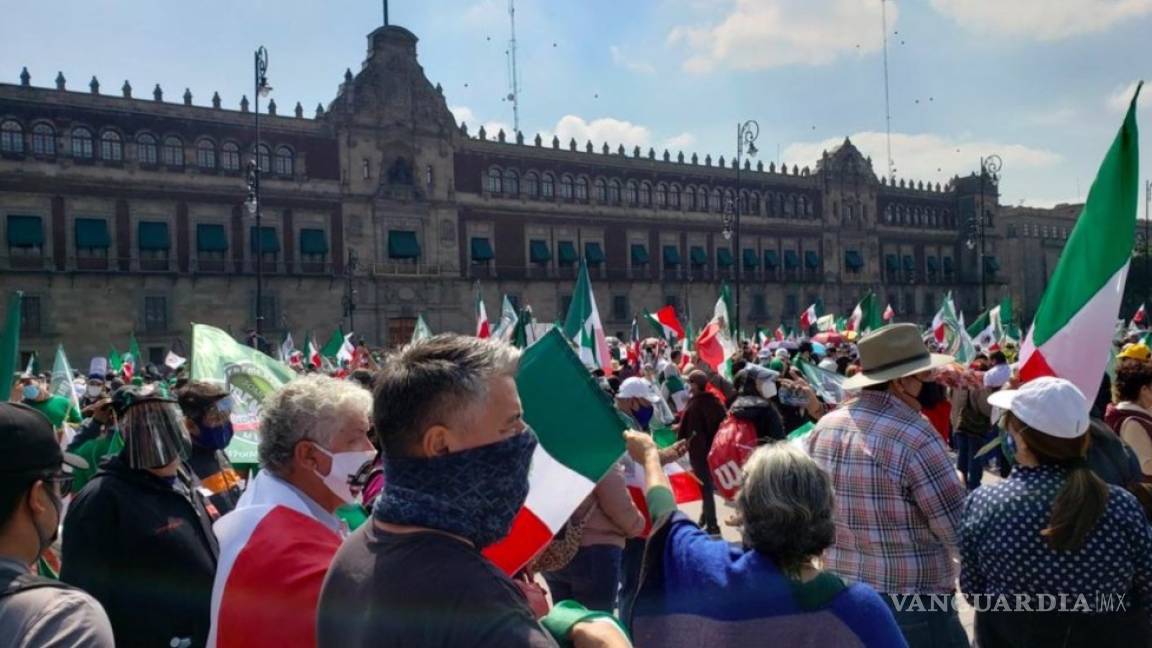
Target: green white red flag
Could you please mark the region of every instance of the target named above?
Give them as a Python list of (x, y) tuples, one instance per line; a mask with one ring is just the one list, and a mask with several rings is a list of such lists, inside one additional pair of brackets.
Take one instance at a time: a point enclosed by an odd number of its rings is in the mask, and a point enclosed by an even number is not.
[(579, 356), (586, 366), (603, 370), (607, 375), (612, 373), (611, 355), (591, 286), (586, 263), (582, 261), (572, 300), (563, 328), (564, 334), (576, 344)]
[(670, 344), (674, 344), (679, 340), (683, 340), (685, 336), (685, 332), (678, 318), (675, 308), (669, 304), (659, 309), (654, 316), (645, 310), (644, 317), (649, 324), (659, 336)]
[(547, 545), (597, 483), (624, 453), (623, 424), (561, 332), (554, 328), (524, 352), (516, 380), (526, 422), (532, 427), (539, 439), (529, 475), (529, 494), (507, 537), (484, 550), (484, 555), (509, 575), (518, 571)]
[(818, 319), (816, 304), (814, 303), (801, 313), (799, 320), (799, 326), (802, 331), (806, 332), (814, 325), (815, 325)]
[(476, 307), (476, 331), (475, 336), (479, 338), (487, 338), (491, 336), (491, 330), (483, 298), (477, 286)]
[(729, 302), (722, 293), (714, 308), (713, 317), (701, 332), (696, 341), (696, 350), (697, 356), (715, 370), (723, 374), (729, 360), (736, 349), (730, 330), (731, 313), (728, 306)]
[(1118, 317), (1133, 248), (1137, 211), (1139, 176), (1139, 146), (1136, 105), (1140, 90), (1138, 85), (1119, 131), (1101, 164), (1085, 204), (1044, 293), (1032, 325), (1023, 343), (1020, 354), (1020, 374), (1022, 382), (1048, 375), (1064, 378), (1074, 383), (1091, 403), (1095, 399), (1110, 353), (1114, 326)]

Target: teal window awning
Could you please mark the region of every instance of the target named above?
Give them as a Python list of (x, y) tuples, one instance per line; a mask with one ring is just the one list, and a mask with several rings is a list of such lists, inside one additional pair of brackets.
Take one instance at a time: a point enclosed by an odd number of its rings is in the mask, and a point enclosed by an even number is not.
[(926, 264), (927, 268), (930, 272), (936, 272), (939, 267), (939, 263), (937, 258), (932, 256), (928, 256), (926, 260)]
[(888, 254), (885, 258), (885, 265), (887, 270), (891, 272), (896, 272), (899, 268), (898, 256), (895, 254)]
[(744, 267), (748, 269), (754, 269), (758, 267), (760, 263), (759, 255), (755, 249), (744, 249), (742, 252), (742, 262)]
[(138, 248), (141, 250), (168, 250), (170, 246), (168, 223), (159, 221), (142, 221), (138, 223)]
[(563, 265), (570, 265), (574, 264), (580, 259), (574, 243), (570, 241), (560, 241), (558, 244), (559, 262)]
[(300, 229), (300, 253), (306, 255), (326, 255), (329, 251), (326, 233), (323, 229)]
[(486, 237), (472, 237), (470, 243), (471, 261), (480, 263), (489, 261), (494, 258), (494, 252), (489, 239)]
[(107, 249), (110, 245), (110, 238), (106, 219), (100, 218), (76, 218), (75, 224), (76, 247), (82, 249)]
[(280, 252), (280, 243), (276, 233), (276, 228), (269, 226), (260, 226), (259, 231), (254, 225), (250, 229), (250, 248), (252, 253), (257, 254), (259, 244), (259, 254), (276, 253)]
[(415, 259), (419, 258), (421, 251), (418, 239), (415, 231), (405, 230), (390, 230), (388, 237), (388, 252), (389, 258), (396, 259)]
[(706, 252), (703, 247), (697, 246), (692, 246), (690, 249), (690, 261), (693, 266), (703, 266), (708, 265), (709, 260)]
[(588, 264), (592, 266), (601, 265), (605, 260), (604, 250), (599, 242), (585, 242), (585, 258)]
[(764, 260), (765, 268), (769, 270), (775, 270), (779, 265), (779, 256), (776, 250), (764, 250)]
[(984, 272), (991, 274), (994, 274), (1000, 270), (1000, 265), (996, 257), (991, 255), (987, 255), (983, 257)]
[(943, 269), (945, 273), (950, 274), (953, 272), (953, 261), (952, 257), (944, 257), (942, 260)]
[(674, 268), (679, 266), (681, 262), (680, 252), (678, 247), (674, 245), (664, 245), (662, 253), (665, 267)]
[(809, 250), (805, 252), (805, 265), (808, 269), (815, 270), (821, 268), (821, 258), (818, 252)]
[(7, 219), (7, 242), (10, 247), (39, 247), (44, 245), (44, 235), (42, 221), (39, 216), (9, 215)]
[(862, 256), (858, 250), (847, 250), (845, 253), (845, 266), (850, 269), (855, 270), (863, 269), (864, 261)]
[(547, 241), (543, 240), (531, 240), (529, 245), (530, 261), (533, 263), (548, 263), (552, 258), (552, 254)]
[(643, 244), (632, 244), (630, 249), (632, 265), (639, 266), (647, 265), (649, 262), (649, 255), (646, 246)]
[(916, 269), (916, 265), (914, 256), (910, 255), (903, 255), (903, 269), (906, 271), (913, 271)]
[(798, 268), (800, 264), (799, 261), (799, 256), (796, 250), (786, 250), (784, 253), (784, 267), (789, 270)]
[(722, 268), (728, 268), (734, 266), (734, 259), (730, 249), (728, 248), (718, 248), (716, 252), (717, 265)]
[(225, 227), (221, 224), (197, 224), (197, 250), (204, 252), (223, 252), (228, 249), (228, 245), (225, 231)]

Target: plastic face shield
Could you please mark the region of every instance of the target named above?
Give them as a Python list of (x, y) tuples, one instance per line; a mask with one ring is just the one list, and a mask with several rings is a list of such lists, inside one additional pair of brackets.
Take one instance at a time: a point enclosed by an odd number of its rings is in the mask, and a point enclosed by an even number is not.
[(168, 401), (152, 400), (137, 403), (131, 406), (117, 419), (124, 439), (127, 464), (134, 469), (151, 469), (163, 467), (178, 459), (186, 459), (190, 453), (191, 441), (183, 422), (183, 416), (176, 404)]

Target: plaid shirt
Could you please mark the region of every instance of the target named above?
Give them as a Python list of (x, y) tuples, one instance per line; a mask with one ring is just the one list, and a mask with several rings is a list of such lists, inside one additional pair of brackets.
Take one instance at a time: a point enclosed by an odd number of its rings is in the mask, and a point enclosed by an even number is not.
[(850, 579), (863, 582), (886, 594), (929, 593), (953, 593), (958, 569), (952, 558), (957, 553), (958, 533), (966, 493), (940, 437), (921, 415), (887, 392), (861, 391), (860, 396), (822, 418), (806, 441), (807, 451), (816, 462), (830, 474), (835, 491), (836, 542), (823, 554), (825, 567)]

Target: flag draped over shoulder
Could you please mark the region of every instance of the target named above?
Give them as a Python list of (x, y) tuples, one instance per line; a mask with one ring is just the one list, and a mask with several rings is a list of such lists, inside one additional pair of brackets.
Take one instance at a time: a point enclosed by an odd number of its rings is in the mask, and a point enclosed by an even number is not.
[(225, 451), (233, 463), (252, 464), (257, 463), (257, 451), (260, 407), (265, 397), (295, 377), (295, 373), (287, 366), (257, 350), (239, 343), (223, 330), (202, 324), (193, 324), (190, 379), (213, 382), (226, 387), (233, 399), (231, 418), (234, 429), (234, 438)]
[(1139, 143), (1135, 105), (1141, 89), (1137, 86), (1124, 120), (1097, 173), (1086, 202), (1050, 279), (1020, 353), (1020, 377), (1024, 381), (1047, 375), (1062, 377), (1074, 383), (1092, 403), (1097, 393), (1110, 353), (1111, 340), (1125, 286), (1134, 241), (1139, 177)]
[(586, 366), (601, 369), (610, 374), (612, 370), (610, 351), (593, 294), (586, 263), (582, 261), (572, 299), (563, 328), (564, 334), (576, 344), (580, 358)]
[(559, 330), (552, 329), (524, 352), (516, 380), (525, 419), (539, 437), (529, 476), (529, 494), (507, 537), (484, 551), (485, 555), (508, 574), (514, 573), (546, 546), (584, 499), (624, 452), (623, 423)]

